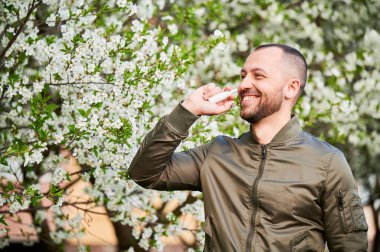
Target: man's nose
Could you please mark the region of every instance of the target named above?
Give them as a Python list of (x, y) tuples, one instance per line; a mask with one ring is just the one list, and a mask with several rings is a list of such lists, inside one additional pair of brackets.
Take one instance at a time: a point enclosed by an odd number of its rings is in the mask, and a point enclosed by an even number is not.
[(252, 78), (248, 77), (250, 76), (248, 75), (244, 77), (241, 81), (238, 87), (239, 92), (240, 90), (251, 89), (254, 85)]

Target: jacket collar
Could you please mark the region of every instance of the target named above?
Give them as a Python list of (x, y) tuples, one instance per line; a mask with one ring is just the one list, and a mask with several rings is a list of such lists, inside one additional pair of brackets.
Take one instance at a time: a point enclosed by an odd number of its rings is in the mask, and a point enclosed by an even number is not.
[[(297, 116), (292, 115), (291, 119), (287, 122), (281, 130), (277, 133), (269, 144), (270, 145), (275, 144), (273, 145), (278, 144), (286, 142), (294, 138), (299, 135), (302, 130), (302, 129)], [(247, 141), (252, 144), (259, 144), (250, 130), (250, 131), (245, 133), (242, 137), (243, 137), (243, 140)]]

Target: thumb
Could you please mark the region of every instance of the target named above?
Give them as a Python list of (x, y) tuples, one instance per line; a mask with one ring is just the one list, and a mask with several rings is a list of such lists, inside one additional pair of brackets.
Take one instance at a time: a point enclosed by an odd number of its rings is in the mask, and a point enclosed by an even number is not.
[(219, 111), (216, 113), (220, 114), (226, 112), (231, 109), (234, 103), (234, 100), (229, 100), (224, 102), (222, 103), (224, 104), (219, 105), (217, 110)]

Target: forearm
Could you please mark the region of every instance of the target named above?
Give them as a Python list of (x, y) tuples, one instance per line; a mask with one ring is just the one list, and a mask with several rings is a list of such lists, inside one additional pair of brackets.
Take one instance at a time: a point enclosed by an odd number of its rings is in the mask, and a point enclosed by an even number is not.
[(198, 117), (188, 111), (179, 104), (170, 114), (163, 117), (154, 128), (144, 139), (128, 170), (129, 175), (135, 182), (144, 187), (149, 188), (155, 188), (165, 170), (172, 164), (173, 154), (175, 150), (182, 140), (186, 138), (188, 134), (188, 130)]

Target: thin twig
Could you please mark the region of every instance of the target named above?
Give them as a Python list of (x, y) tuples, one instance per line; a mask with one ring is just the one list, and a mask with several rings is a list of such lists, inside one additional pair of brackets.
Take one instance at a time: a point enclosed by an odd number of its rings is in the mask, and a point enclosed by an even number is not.
[(0, 97), (0, 103), (1, 101), (4, 97), (6, 90), (6, 86), (3, 86), (3, 88), (2, 93)]
[[(48, 206), (41, 206), (26, 208), (28, 209), (23, 209), (19, 210), (16, 214), (18, 213), (25, 212), (34, 212), (40, 210), (44, 210), (48, 209), (54, 205), (55, 204), (52, 204)], [(80, 205), (93, 203), (96, 201), (92, 201), (90, 200), (88, 201), (79, 202), (71, 203), (67, 202), (63, 202), (62, 206), (72, 206), (77, 207), (77, 205)], [(0, 210), (0, 214), (10, 214), (10, 211), (8, 210)]]
[(108, 213), (102, 212), (98, 212), (88, 209), (77, 206), (74, 204), (73, 204), (75, 208), (76, 208), (85, 212), (96, 214), (103, 215), (108, 215)]
[(31, 6), (27, 13), (27, 14), (18, 28), (14, 36), (8, 43), (4, 50), (1, 52), (0, 57), (0, 61), (1, 63), (4, 59), (7, 52), (11, 47), (21, 33), (24, 27), (29, 19), (31, 15), (34, 11), (41, 3), (41, 1), (36, 2), (34, 1), (33, 1), (30, 6)]
[[(115, 85), (114, 83), (100, 82), (68, 82), (64, 83), (47, 83), (48, 85), (53, 86), (59, 86), (76, 85), (86, 85), (90, 84), (101, 85)], [(25, 84), (21, 84), (21, 86), (31, 86), (34, 84), (32, 83), (27, 83)]]
[(93, 168), (86, 168), (69, 174), (70, 176), (83, 173), (91, 170)]
[(1, 130), (14, 129), (12, 128), (21, 129), (30, 129), (30, 127), (25, 125), (21, 125), (19, 126), (15, 125), (11, 125), (11, 126), (0, 127), (0, 132)]

